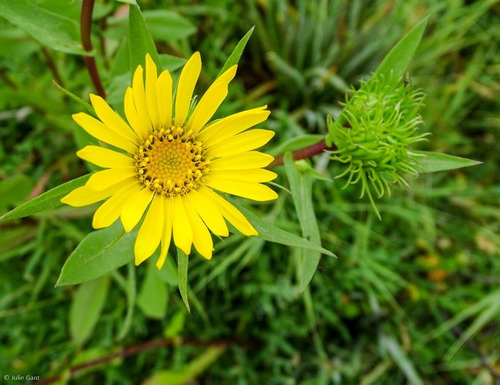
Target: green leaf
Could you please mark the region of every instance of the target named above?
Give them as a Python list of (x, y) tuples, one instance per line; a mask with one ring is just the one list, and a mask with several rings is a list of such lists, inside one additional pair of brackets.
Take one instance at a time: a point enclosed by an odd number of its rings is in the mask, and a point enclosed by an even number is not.
[(160, 277), (153, 258), (150, 258), (147, 264), (147, 271), (137, 299), (137, 304), (145, 315), (151, 318), (158, 319), (162, 319), (165, 315), (167, 307), (167, 302), (168, 296), (166, 284)]
[(83, 344), (90, 336), (99, 318), (106, 301), (110, 280), (109, 275), (93, 281), (81, 285), (77, 290), (70, 309), (70, 315), (69, 319), (70, 325), (70, 331), (72, 338), (77, 345)]
[(119, 342), (124, 339), (127, 335), (131, 327), (135, 308), (137, 294), (136, 283), (136, 268), (133, 262), (131, 260), (127, 265), (127, 278), (125, 282), (116, 278), (120, 276), (119, 271), (115, 270), (112, 273), (113, 278), (117, 279), (117, 282), (121, 282), (120, 286), (121, 286), (125, 293), (127, 301), (127, 310), (125, 318), (120, 332), (117, 338)]
[(29, 201), (24, 203), (0, 217), (0, 222), (7, 220), (21, 218), (54, 208), (63, 204), (59, 201), (71, 191), (76, 188), (83, 186), (91, 175), (89, 174), (83, 176), (58, 186), (48, 191)]
[(167, 338), (174, 338), (178, 336), (184, 328), (185, 318), (185, 311), (181, 310), (180, 310), (175, 313), (175, 314), (169, 321), (168, 325), (164, 331), (164, 337)]
[(135, 0), (118, 0), (119, 2), (132, 5), (137, 6), (138, 6), (137, 1)]
[(68, 18), (41, 8), (30, 2), (25, 0), (21, 0), (7, 1), (0, 1), (0, 15), (5, 18), (10, 22), (22, 29), (43, 45), (61, 52), (83, 55), (91, 55), (91, 53), (85, 51), (81, 45), (80, 38), (79, 24), (75, 21)]
[(8, 208), (16, 205), (23, 201), (30, 193), (33, 187), (33, 183), (29, 177), (23, 174), (19, 174), (1, 181), (0, 182), (0, 212), (7, 210)]
[(275, 226), (271, 223), (254, 214), (240, 205), (232, 202), (242, 213), (259, 233), (259, 237), (265, 240), (293, 247), (297, 247), (319, 252), (336, 258), (336, 255), (331, 252), (304, 239), (294, 234), (281, 229)]
[[(290, 151), (284, 155), (285, 168), (290, 184), (292, 195), (302, 231), (302, 236), (310, 241), (314, 246), (321, 247), (321, 239), (318, 225), (312, 200), (312, 180), (308, 175), (299, 172), (293, 160)], [(307, 286), (311, 280), (316, 270), (320, 260), (321, 253), (317, 251), (302, 249), (301, 259), (299, 269), (299, 291), (302, 292)]]
[(271, 155), (275, 156), (289, 151), (295, 151), (312, 145), (318, 143), (326, 137), (324, 135), (310, 134), (300, 135), (300, 136), (289, 139), (275, 147), (270, 151)]
[(145, 57), (148, 52), (158, 68), (160, 68), (160, 63), (156, 47), (151, 35), (148, 29), (143, 16), (138, 6), (136, 5), (131, 5), (129, 11), (129, 24), (128, 35), (129, 47), (130, 69), (132, 75), (139, 65), (145, 67)]
[(180, 15), (176, 12), (167, 10), (148, 10), (143, 12), (143, 17), (154, 40), (168, 42), (174, 40), (178, 40), (189, 36), (196, 32), (196, 27), (187, 19)]
[(178, 272), (179, 290), (183, 301), (189, 313), (190, 312), (190, 308), (188, 300), (188, 272), (189, 256), (184, 253), (181, 249), (177, 248), (178, 256)]
[(214, 346), (208, 348), (199, 356), (190, 362), (186, 367), (179, 370), (165, 370), (159, 371), (145, 381), (143, 385), (161, 385), (165, 384), (174, 385), (183, 385), (190, 382), (213, 364), (217, 358), (227, 350), (227, 347), (223, 346)]
[(133, 249), (136, 236), (138, 230), (123, 234), (123, 229), (120, 223), (118, 222), (108, 228), (92, 232), (85, 237), (67, 259), (62, 269), (59, 277), (56, 286), (60, 286), (80, 283), (95, 279), (115, 269), (124, 265), (133, 259)]
[(94, 110), (90, 104), (86, 102), (82, 99), (68, 90), (67, 90), (56, 82), (57, 81), (53, 80), (53, 83), (56, 87), (58, 89), (75, 101), (80, 104), (86, 109), (89, 114), (95, 117), (96, 117), (96, 114)]
[(164, 54), (160, 54), (159, 57), (160, 62), (162, 71), (163, 70), (167, 70), (171, 72), (172, 72), (180, 68), (185, 64), (187, 60), (185, 58), (181, 58), (173, 55)]
[(375, 72), (377, 75), (394, 76), (398, 77), (402, 75), (412, 58), (422, 38), (427, 22), (427, 18), (419, 23), (405, 36), (397, 43), (385, 57)]
[(238, 64), (241, 56), (245, 48), (247, 43), (255, 28), (255, 26), (249, 30), (239, 42), (225, 63), (223, 67), (219, 73), (217, 77), (221, 75), (227, 70), (234, 65)]
[(409, 383), (413, 385), (423, 385), (424, 383), (420, 376), (415, 369), (412, 362), (404, 350), (394, 337), (390, 336), (382, 335), (381, 340), (381, 345), (384, 346), (393, 360), (406, 377)]
[(482, 162), (460, 157), (450, 155), (436, 152), (422, 151), (414, 151), (412, 152), (424, 156), (418, 158), (418, 162), (422, 170), (417, 170), (421, 173), (431, 173), (441, 171), (456, 169), (466, 167), (474, 166), (482, 163)]

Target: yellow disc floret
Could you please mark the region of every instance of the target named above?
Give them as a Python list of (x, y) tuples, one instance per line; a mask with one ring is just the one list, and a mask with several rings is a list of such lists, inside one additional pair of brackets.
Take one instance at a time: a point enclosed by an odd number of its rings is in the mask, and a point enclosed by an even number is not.
[(194, 189), (198, 189), (203, 182), (203, 178), (208, 172), (208, 162), (205, 158), (202, 143), (196, 140), (191, 131), (185, 132), (182, 127), (172, 126), (171, 128), (159, 130), (150, 135), (139, 148), (135, 156), (138, 180), (147, 187), (166, 197), (172, 197), (185, 194)]

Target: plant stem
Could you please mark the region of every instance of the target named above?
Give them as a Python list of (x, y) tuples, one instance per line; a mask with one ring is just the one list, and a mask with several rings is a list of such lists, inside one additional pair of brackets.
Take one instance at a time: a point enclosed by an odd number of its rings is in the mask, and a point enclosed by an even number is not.
[[(89, 52), (92, 51), (91, 32), (92, 14), (95, 0), (83, 0), (82, 7), (80, 28), (82, 45), (85, 51)], [(95, 60), (93, 56), (84, 56), (84, 61), (97, 92), (101, 97), (106, 98), (106, 96), (97, 68)]]
[(44, 56), (47, 62), (48, 66), (51, 71), (55, 81), (62, 87), (64, 87), (64, 83), (62, 78), (59, 72), (55, 62), (49, 50), (44, 47), (42, 47), (42, 53)]
[[(101, 365), (111, 361), (117, 358), (123, 358), (135, 355), (143, 351), (169, 346), (183, 345), (187, 345), (203, 347), (228, 347), (235, 344), (245, 347), (249, 347), (251, 344), (241, 342), (234, 340), (210, 341), (205, 341), (187, 337), (185, 338), (167, 338), (149, 341), (141, 344), (130, 346), (119, 351), (108, 355), (73, 366), (69, 370), (69, 375), (70, 377), (76, 373), (85, 369)], [(56, 382), (62, 378), (62, 376), (54, 376), (38, 382), (39, 385), (44, 385)]]
[[(333, 144), (332, 146), (328, 146), (325, 141), (325, 138), (319, 142), (315, 144), (309, 146), (292, 152), (292, 159), (297, 160), (309, 158), (316, 155), (321, 154), (326, 151), (336, 150), (334, 149), (338, 148)], [(284, 164), (283, 154), (276, 156), (274, 160), (267, 168), (273, 168)]]

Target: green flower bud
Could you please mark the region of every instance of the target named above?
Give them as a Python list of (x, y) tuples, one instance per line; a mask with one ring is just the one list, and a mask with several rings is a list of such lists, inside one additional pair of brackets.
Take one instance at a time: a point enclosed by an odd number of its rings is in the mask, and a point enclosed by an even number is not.
[(390, 184), (408, 185), (401, 175), (406, 174), (418, 175), (418, 155), (411, 152), (408, 147), (414, 143), (424, 140), (426, 134), (415, 134), (423, 122), (419, 114), (419, 110), (423, 104), (424, 94), (419, 90), (412, 90), (407, 80), (375, 75), (368, 81), (362, 83), (360, 88), (346, 100), (342, 113), (334, 122), (329, 115), (327, 122), (329, 131), (326, 141), (329, 146), (334, 145), (337, 149), (332, 151), (334, 159), (345, 165), (345, 170), (337, 178), (347, 176), (346, 188), (349, 184), (361, 183), (361, 198), (366, 194), (378, 216), (380, 216), (373, 200), (372, 191), (380, 198), (386, 193), (390, 194)]

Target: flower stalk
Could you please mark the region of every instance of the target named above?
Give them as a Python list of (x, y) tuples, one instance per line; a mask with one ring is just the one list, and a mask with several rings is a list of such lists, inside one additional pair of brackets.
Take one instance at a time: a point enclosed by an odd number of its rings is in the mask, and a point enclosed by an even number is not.
[[(91, 39), (91, 30), (92, 16), (95, 0), (83, 0), (82, 6), (80, 28), (82, 45), (85, 51), (90, 52), (93, 50)], [(97, 68), (94, 56), (84, 56), (84, 61), (92, 81), (99, 96), (106, 98), (106, 94), (103, 87)]]
[[(326, 151), (333, 151), (337, 149), (336, 144), (327, 145), (325, 139), (324, 139), (319, 142), (314, 144), (292, 152), (292, 160), (298, 160), (310, 158), (316, 155), (322, 154)], [(284, 154), (279, 154), (281, 155), (276, 156), (274, 160), (267, 168), (273, 168), (284, 164)]]

